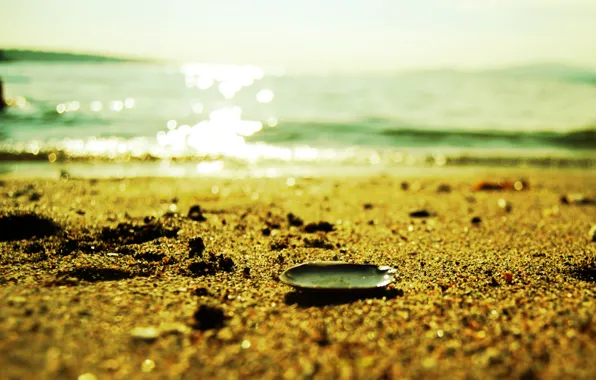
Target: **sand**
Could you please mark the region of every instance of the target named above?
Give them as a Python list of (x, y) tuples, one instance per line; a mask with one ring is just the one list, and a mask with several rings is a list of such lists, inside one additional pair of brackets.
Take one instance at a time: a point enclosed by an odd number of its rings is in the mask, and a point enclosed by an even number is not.
[[(596, 378), (596, 245), (587, 235), (596, 218), (596, 205), (561, 203), (561, 194), (590, 192), (596, 190), (596, 176), (586, 170), (464, 169), (405, 177), (394, 175), (344, 178), (210, 179), (59, 179), (55, 180), (7, 179), (0, 183), (0, 379), (77, 378), (81, 379), (202, 378)], [(396, 282), (379, 294), (331, 295), (298, 292), (278, 281), (279, 274), (292, 265), (314, 260), (333, 260), (394, 266), (398, 271)], [(479, 180), (523, 179), (530, 185), (521, 190), (470, 191)], [(333, 231), (306, 232), (299, 219), (307, 223), (325, 221), (333, 225)], [(408, 213), (424, 209), (432, 216), (415, 218)]]

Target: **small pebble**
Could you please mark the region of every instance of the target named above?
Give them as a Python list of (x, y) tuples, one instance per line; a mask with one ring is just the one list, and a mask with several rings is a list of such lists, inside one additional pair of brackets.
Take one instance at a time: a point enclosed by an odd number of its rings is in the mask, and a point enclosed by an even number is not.
[(131, 336), (136, 339), (140, 340), (151, 341), (156, 340), (159, 336), (159, 330), (153, 327), (135, 327), (131, 332)]
[(191, 239), (188, 244), (190, 249), (190, 257), (194, 257), (198, 256), (201, 257), (206, 247), (202, 238), (201, 237), (197, 237), (192, 239)]
[(334, 226), (330, 223), (325, 221), (319, 221), (321, 222), (307, 224), (304, 228), (304, 231), (308, 233), (313, 233), (318, 231), (325, 232), (330, 232), (334, 230)]
[(220, 328), (224, 326), (226, 317), (222, 309), (218, 307), (206, 305), (200, 305), (196, 312), (194, 314), (195, 323), (194, 328), (201, 330), (206, 330)]
[(38, 192), (34, 192), (30, 194), (29, 199), (31, 201), (37, 201), (41, 199), (42, 195), (42, 194)]
[(512, 207), (510, 203), (504, 199), (499, 199), (498, 202), (498, 206), (506, 212), (508, 213), (511, 211)]
[(476, 216), (472, 218), (471, 221), (472, 224), (480, 224), (481, 222), (481, 218), (477, 216)]
[(503, 274), (503, 277), (506, 283), (511, 284), (513, 280), (513, 274), (511, 272), (507, 272)]
[(77, 380), (97, 380), (97, 378), (94, 374), (90, 373), (85, 373), (78, 376)]
[(585, 205), (596, 204), (596, 199), (591, 198), (581, 193), (571, 193), (566, 195), (562, 195), (560, 198), (561, 203), (566, 204), (581, 205)]
[(303, 220), (299, 217), (293, 214), (294, 213), (290, 213), (287, 215), (287, 219), (290, 226), (293, 226), (300, 227), (304, 224)]
[(440, 184), (437, 189), (437, 192), (440, 193), (447, 193), (451, 192), (451, 187), (449, 185), (445, 184)]
[(433, 214), (427, 210), (423, 209), (419, 210), (418, 210), (410, 212), (409, 215), (410, 217), (419, 218), (423, 218), (432, 216)]
[(188, 215), (187, 215), (189, 219), (196, 221), (205, 221), (206, 219), (203, 215), (201, 209), (199, 205), (193, 205), (189, 210)]
[(154, 361), (150, 359), (145, 359), (147, 360), (144, 360), (141, 366), (142, 372), (147, 373), (151, 372), (155, 367), (155, 363)]

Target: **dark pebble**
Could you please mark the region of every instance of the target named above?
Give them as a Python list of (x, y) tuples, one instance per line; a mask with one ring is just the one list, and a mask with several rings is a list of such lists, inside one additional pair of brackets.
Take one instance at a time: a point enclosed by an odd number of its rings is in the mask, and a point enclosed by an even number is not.
[(477, 216), (476, 216), (472, 218), (471, 221), (472, 224), (480, 224), (481, 222), (481, 218)]
[(34, 192), (30, 194), (29, 199), (31, 201), (37, 201), (41, 199), (42, 195), (42, 194), (38, 192)]
[(262, 234), (265, 236), (269, 236), (271, 235), (271, 231), (269, 227), (266, 227), (262, 229)]
[(277, 240), (273, 242), (272, 242), (270, 246), (272, 251), (273, 250), (276, 251), (285, 249), (289, 247), (289, 243), (287, 239), (288, 238), (281, 238)]
[(205, 221), (206, 219), (203, 215), (201, 209), (199, 205), (193, 205), (189, 210), (188, 215), (187, 215), (189, 219), (197, 221)]
[(334, 249), (334, 246), (328, 242), (324, 239), (319, 237), (320, 238), (311, 239), (313, 240), (306, 238), (304, 240), (304, 246), (307, 248), (313, 248), (330, 249)]
[(222, 309), (217, 307), (205, 305), (200, 305), (196, 312), (195, 312), (193, 316), (195, 322), (193, 326), (195, 329), (202, 330), (208, 330), (213, 329), (220, 328), (224, 326), (226, 317)]
[(310, 223), (305, 226), (304, 229), (305, 232), (310, 233), (321, 231), (322, 232), (330, 232), (334, 230), (334, 226), (330, 223), (325, 221), (321, 221), (321, 222), (314, 223)]
[(419, 210), (411, 212), (409, 214), (410, 217), (421, 218), (429, 217), (434, 215), (427, 210), (423, 209), (421, 210)]
[(366, 210), (372, 209), (373, 207), (374, 206), (370, 203), (365, 203), (364, 205), (363, 203), (363, 208)]
[(290, 226), (294, 226), (299, 227), (303, 226), (304, 223), (302, 219), (292, 213), (290, 213), (287, 215), (287, 219)]
[(220, 269), (220, 270), (224, 271), (229, 272), (233, 271), (235, 267), (235, 263), (234, 262), (231, 258), (227, 257), (222, 254), (221, 254), (211, 258), (212, 262), (214, 258), (217, 260), (217, 263)]
[(205, 296), (210, 295), (209, 291), (205, 288), (201, 287), (193, 290), (193, 295), (198, 296)]
[(190, 257), (194, 257), (198, 256), (201, 257), (205, 249), (205, 245), (203, 240), (201, 237), (197, 237), (190, 240), (188, 246), (189, 244), (190, 252)]
[(14, 213), (0, 216), (0, 241), (12, 241), (32, 238), (33, 237), (41, 237), (55, 235), (59, 233), (62, 230), (60, 226), (51, 219), (32, 213)]
[(33, 242), (25, 247), (24, 252), (30, 254), (34, 254), (38, 253), (45, 252), (45, 250), (41, 243), (35, 242)]
[(176, 237), (179, 230), (179, 227), (166, 227), (158, 223), (152, 223), (141, 225), (137, 225), (129, 223), (120, 223), (114, 228), (104, 227), (99, 236), (100, 239), (106, 242), (128, 244), (139, 244), (157, 239), (161, 237), (171, 238)]
[(194, 262), (188, 265), (187, 269), (190, 272), (189, 275), (194, 276), (202, 276), (215, 273), (217, 269), (216, 265), (214, 263), (202, 261), (197, 261), (199, 262)]
[(402, 190), (407, 191), (409, 188), (409, 183), (407, 182), (402, 182), (400, 186)]
[(451, 187), (449, 185), (445, 184), (440, 184), (437, 189), (437, 192), (440, 193), (447, 193), (451, 192)]

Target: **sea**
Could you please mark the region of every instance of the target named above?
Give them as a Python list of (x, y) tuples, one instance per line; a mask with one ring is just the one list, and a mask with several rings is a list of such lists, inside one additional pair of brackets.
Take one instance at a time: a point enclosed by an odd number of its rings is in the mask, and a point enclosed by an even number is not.
[(518, 167), (523, 166), (593, 168), (596, 164), (596, 72), (549, 64), (488, 70), (404, 70), (350, 73), (342, 72), (308, 73), (245, 65), (201, 63), (112, 62), (60, 62), (24, 61), (0, 63), (0, 77), (4, 84), (4, 95), (10, 107), (0, 114), (0, 172), (5, 175), (59, 176), (65, 173), (77, 176), (176, 176), (273, 177), (304, 175), (341, 175), (468, 166)]

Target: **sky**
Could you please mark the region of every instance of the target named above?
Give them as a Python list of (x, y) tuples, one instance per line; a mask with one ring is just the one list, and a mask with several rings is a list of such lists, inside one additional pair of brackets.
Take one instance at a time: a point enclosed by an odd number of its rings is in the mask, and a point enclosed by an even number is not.
[(122, 56), (224, 63), (246, 63), (294, 68), (337, 70), (380, 70), (398, 68), (482, 68), (541, 62), (554, 62), (596, 67), (596, 0), (286, 0), (0, 0), (0, 48), (25, 48), (106, 54)]

